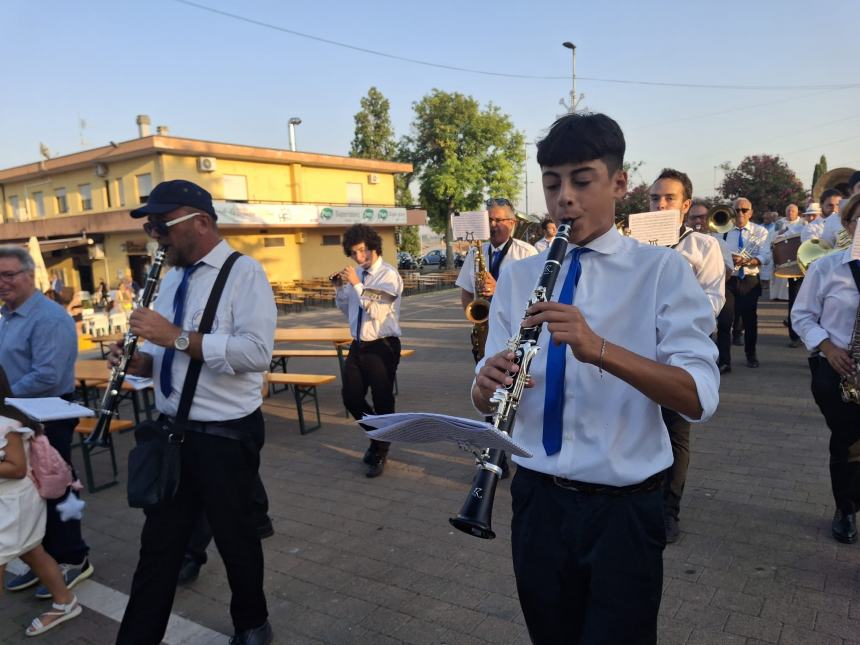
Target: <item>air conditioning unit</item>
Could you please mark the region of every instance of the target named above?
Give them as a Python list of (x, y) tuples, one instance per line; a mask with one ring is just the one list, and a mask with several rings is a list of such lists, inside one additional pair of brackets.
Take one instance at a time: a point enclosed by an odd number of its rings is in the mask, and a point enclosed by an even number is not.
[(368, 183), (373, 185), (378, 184), (380, 180), (379, 175), (375, 173), (372, 173), (368, 175)]
[(95, 164), (95, 174), (99, 177), (104, 177), (108, 175), (108, 168), (107, 164), (99, 162)]
[(197, 161), (198, 170), (201, 172), (214, 172), (216, 169), (216, 158), (212, 157), (199, 157)]
[(94, 260), (101, 260), (105, 257), (103, 244), (96, 244), (88, 247), (88, 253), (89, 259)]

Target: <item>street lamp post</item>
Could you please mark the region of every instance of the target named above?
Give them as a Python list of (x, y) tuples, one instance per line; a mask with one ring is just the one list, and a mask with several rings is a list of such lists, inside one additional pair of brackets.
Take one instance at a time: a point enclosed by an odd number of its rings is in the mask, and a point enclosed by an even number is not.
[(575, 81), (576, 76), (575, 71), (575, 56), (576, 46), (568, 40), (561, 44), (566, 48), (570, 49), (572, 53), (572, 83), (570, 95), (569, 113), (575, 113), (576, 111), (577, 99)]
[(289, 145), (291, 151), (296, 151), (295, 130), (295, 126), (296, 126), (302, 123), (302, 119), (297, 117), (293, 117), (288, 120), (289, 136)]

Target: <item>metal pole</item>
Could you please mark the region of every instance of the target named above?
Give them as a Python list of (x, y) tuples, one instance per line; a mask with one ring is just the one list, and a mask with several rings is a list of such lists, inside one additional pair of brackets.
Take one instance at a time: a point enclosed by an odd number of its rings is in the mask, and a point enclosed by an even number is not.
[(571, 49), (572, 53), (572, 85), (570, 103), (570, 110), (572, 114), (576, 112), (577, 97), (575, 83), (575, 79), (576, 75), (575, 70), (575, 56), (576, 46), (572, 45)]

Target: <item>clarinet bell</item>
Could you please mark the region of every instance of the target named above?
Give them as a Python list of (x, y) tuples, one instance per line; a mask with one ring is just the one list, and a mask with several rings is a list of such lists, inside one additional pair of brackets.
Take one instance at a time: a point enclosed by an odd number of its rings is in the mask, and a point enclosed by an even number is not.
[(496, 535), (490, 526), (496, 487), (500, 477), (496, 472), (480, 467), (474, 478), (469, 494), (457, 517), (448, 519), (451, 525), (461, 531), (483, 539), (494, 539)]

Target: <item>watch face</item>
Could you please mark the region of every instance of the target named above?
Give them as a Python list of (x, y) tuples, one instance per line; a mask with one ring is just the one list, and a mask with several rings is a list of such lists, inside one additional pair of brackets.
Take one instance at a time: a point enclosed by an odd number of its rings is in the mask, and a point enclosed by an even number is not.
[(186, 350), (190, 344), (190, 340), (187, 334), (184, 333), (175, 340), (174, 345), (177, 350), (182, 351)]

